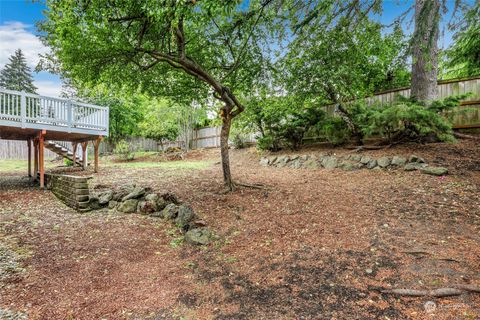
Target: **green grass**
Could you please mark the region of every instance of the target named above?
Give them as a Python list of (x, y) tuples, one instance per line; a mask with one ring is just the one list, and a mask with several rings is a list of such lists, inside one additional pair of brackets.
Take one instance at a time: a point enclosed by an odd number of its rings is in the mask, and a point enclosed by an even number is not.
[(208, 168), (214, 162), (210, 161), (179, 161), (157, 162), (141, 161), (139, 162), (134, 161), (130, 162), (106, 162), (102, 165), (107, 166), (125, 168), (156, 168), (167, 169), (190, 170), (199, 170)]
[[(23, 171), (27, 174), (28, 166), (28, 161), (26, 160), (0, 160), (0, 172), (8, 172)], [(55, 166), (56, 165), (52, 164), (47, 160), (45, 162), (45, 167), (48, 168)], [(32, 162), (32, 171), (33, 169), (33, 160)]]

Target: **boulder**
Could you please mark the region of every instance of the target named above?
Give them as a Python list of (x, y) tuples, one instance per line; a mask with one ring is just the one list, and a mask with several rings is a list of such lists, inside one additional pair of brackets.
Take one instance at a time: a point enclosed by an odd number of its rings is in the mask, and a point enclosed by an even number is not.
[(420, 169), (422, 173), (438, 176), (442, 176), (448, 174), (448, 169), (444, 167), (426, 167)]
[(371, 159), (367, 164), (367, 168), (369, 169), (373, 169), (373, 168), (377, 167), (377, 160), (375, 159)]
[(167, 203), (173, 203), (177, 205), (179, 205), (181, 203), (178, 199), (173, 193), (167, 193), (169, 192), (162, 194), (161, 196)]
[(270, 160), (266, 157), (262, 157), (260, 160), (260, 165), (264, 166), (268, 166), (270, 162)]
[(334, 156), (327, 156), (323, 158), (322, 163), (323, 167), (326, 169), (333, 169), (337, 167), (338, 165), (338, 159)]
[(138, 202), (137, 211), (143, 214), (151, 214), (157, 211), (158, 211), (156, 202), (151, 200), (141, 200)]
[(319, 163), (316, 161), (312, 159), (310, 159), (306, 161), (303, 164), (303, 166), (304, 168), (315, 169), (319, 167)]
[(125, 213), (133, 213), (137, 211), (138, 201), (137, 199), (127, 199), (119, 204), (117, 208), (118, 211)]
[(186, 242), (193, 244), (200, 245), (204, 245), (208, 244), (211, 240), (212, 239), (212, 235), (211, 231), (207, 228), (195, 228), (197, 229), (192, 229), (186, 232), (185, 237)]
[(298, 157), (296, 160), (292, 161), (289, 163), (289, 167), (296, 169), (300, 168), (302, 165), (302, 163), (300, 159)]
[(175, 219), (175, 224), (180, 228), (184, 230), (187, 230), (189, 225), (196, 217), (194, 212), (193, 209), (188, 206), (184, 205), (182, 205), (178, 207), (178, 213), (176, 218)]
[(425, 163), (425, 160), (421, 157), (415, 155), (411, 155), (408, 160), (408, 162)]
[(278, 158), (276, 163), (277, 165), (277, 167), (285, 167), (290, 160), (290, 157), (288, 156), (281, 156), (279, 157)]
[(358, 169), (359, 169), (363, 166), (361, 163), (353, 161), (354, 160), (343, 160), (338, 167), (344, 170), (348, 171), (352, 171)]
[(111, 200), (110, 202), (109, 200), (108, 207), (109, 209), (113, 209), (117, 206), (118, 202), (113, 200)]
[(93, 210), (97, 210), (102, 208), (102, 205), (100, 205), (99, 200), (100, 199), (96, 196), (90, 196), (89, 199), (89, 207)]
[(423, 163), (418, 163), (414, 162), (412, 163), (408, 163), (404, 166), (404, 170), (406, 171), (410, 171), (419, 170), (427, 166)]
[(162, 217), (168, 219), (175, 219), (177, 216), (179, 208), (176, 204), (172, 203), (169, 203), (162, 211)]
[(148, 201), (150, 201), (157, 202), (159, 198), (160, 198), (158, 194), (152, 193), (145, 195), (145, 200)]
[(377, 162), (378, 166), (382, 168), (385, 168), (389, 166), (391, 162), (390, 159), (391, 158), (386, 157), (382, 157), (377, 160)]
[(406, 161), (407, 160), (403, 157), (398, 156), (394, 156), (391, 162), (391, 164), (397, 166), (401, 166), (405, 165)]
[(131, 199), (137, 199), (141, 197), (146, 194), (146, 189), (142, 187), (135, 187), (131, 192), (122, 198), (122, 202), (124, 202)]
[(108, 190), (104, 192), (103, 192), (98, 195), (99, 200), (99, 204), (103, 206), (107, 205), (108, 204), (110, 200), (112, 200), (114, 192), (112, 191), (114, 190)]
[(361, 163), (365, 165), (367, 165), (372, 159), (371, 157), (367, 156), (362, 156), (360, 160)]
[(357, 154), (354, 154), (350, 155), (350, 160), (355, 161), (361, 161), (362, 156), (361, 156)]
[(112, 198), (112, 200), (117, 201), (121, 201), (121, 199), (134, 190), (135, 186), (136, 185), (126, 185), (124, 186), (123, 186), (114, 191)]

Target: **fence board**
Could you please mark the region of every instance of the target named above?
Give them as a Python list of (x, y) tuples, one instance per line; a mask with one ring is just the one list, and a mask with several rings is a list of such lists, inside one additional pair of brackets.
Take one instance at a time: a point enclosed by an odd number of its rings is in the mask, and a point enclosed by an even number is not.
[[(28, 160), (28, 150), (26, 141), (10, 140), (0, 140), (0, 160)], [(45, 148), (45, 159), (54, 159), (57, 155), (49, 150)], [(33, 143), (32, 145), (32, 155), (33, 153)]]

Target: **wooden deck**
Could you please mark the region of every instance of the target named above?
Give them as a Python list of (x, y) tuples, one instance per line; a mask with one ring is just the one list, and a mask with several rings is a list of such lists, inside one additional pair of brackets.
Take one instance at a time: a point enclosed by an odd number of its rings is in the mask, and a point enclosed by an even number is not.
[[(28, 174), (35, 179), (39, 174), (40, 186), (44, 188), (44, 149), (48, 148), (66, 158), (71, 157), (73, 162), (87, 168), (87, 144), (93, 141), (95, 157), (95, 173), (98, 169), (98, 150), (99, 144), (103, 137), (108, 136), (109, 120), (109, 112), (108, 108), (66, 99), (49, 97), (4, 89), (0, 88), (0, 139), (15, 140), (25, 140), (28, 151)], [(31, 165), (32, 150), (33, 143), (34, 170), (32, 175)], [(77, 148), (80, 144), (82, 151), (81, 156), (77, 156)], [(66, 144), (71, 143), (71, 148)]]

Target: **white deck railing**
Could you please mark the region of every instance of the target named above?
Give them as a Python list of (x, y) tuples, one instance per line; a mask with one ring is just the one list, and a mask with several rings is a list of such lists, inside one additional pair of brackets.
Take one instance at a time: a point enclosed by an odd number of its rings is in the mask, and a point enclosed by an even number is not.
[(13, 125), (24, 128), (47, 129), (66, 132), (76, 132), (99, 135), (108, 135), (109, 119), (109, 109), (105, 107), (77, 102), (71, 100), (44, 96), (0, 88), (0, 125)]

